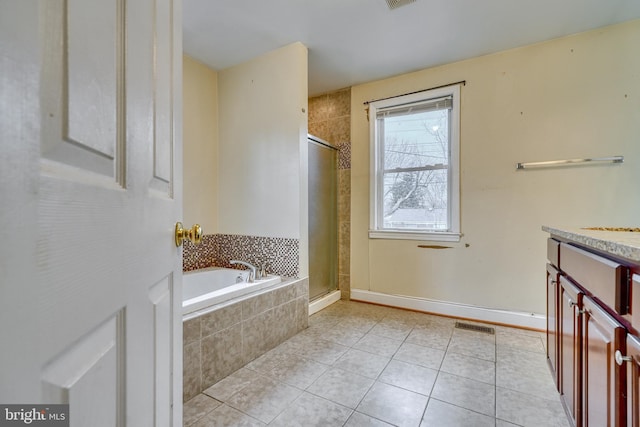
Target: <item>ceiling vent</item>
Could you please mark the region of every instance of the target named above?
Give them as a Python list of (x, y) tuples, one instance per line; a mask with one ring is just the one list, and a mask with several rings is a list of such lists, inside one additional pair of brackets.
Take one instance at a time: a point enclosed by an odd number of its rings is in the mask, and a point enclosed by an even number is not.
[(388, 6), (390, 10), (393, 10), (403, 6), (407, 5), (416, 1), (417, 0), (386, 0)]

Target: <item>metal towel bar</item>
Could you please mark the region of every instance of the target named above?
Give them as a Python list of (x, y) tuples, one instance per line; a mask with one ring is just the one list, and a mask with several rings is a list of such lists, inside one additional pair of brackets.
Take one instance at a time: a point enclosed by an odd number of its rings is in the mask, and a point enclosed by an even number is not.
[(516, 169), (519, 170), (527, 168), (536, 167), (557, 166), (579, 164), (593, 162), (603, 162), (622, 163), (625, 157), (621, 156), (611, 156), (609, 157), (590, 158), (574, 159), (556, 160), (550, 161), (517, 163)]

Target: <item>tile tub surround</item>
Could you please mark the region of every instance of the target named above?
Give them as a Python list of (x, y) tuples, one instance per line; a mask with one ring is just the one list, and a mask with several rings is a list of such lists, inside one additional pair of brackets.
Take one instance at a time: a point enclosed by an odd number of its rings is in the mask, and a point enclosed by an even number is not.
[(235, 259), (245, 261), (258, 266), (265, 265), (269, 273), (285, 277), (298, 277), (299, 271), (299, 239), (222, 234), (203, 235), (203, 241), (199, 246), (187, 241), (184, 243), (183, 256), (183, 272), (208, 267), (245, 268), (230, 265), (229, 261)]
[(502, 426), (568, 427), (568, 422), (546, 363), (544, 333), (494, 325), (495, 335), (455, 328), (455, 319), (348, 301), (340, 301), (309, 317), (309, 327), (204, 391), (184, 405), (184, 427), (203, 427), (212, 425), (291, 426), (410, 426), (417, 427)]
[(260, 356), (307, 327), (308, 323), (308, 278), (290, 280), (278, 286), (203, 310), (197, 317), (190, 316), (183, 323), (183, 400), (189, 400), (207, 388)]

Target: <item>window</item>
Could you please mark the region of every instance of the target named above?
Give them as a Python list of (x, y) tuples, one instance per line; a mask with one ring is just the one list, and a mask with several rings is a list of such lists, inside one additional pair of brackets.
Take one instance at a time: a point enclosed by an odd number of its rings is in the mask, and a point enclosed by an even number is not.
[(371, 150), (371, 181), (370, 238), (379, 238), (460, 241), (459, 178), (459, 106), (460, 90), (458, 85), (446, 87), (369, 103)]

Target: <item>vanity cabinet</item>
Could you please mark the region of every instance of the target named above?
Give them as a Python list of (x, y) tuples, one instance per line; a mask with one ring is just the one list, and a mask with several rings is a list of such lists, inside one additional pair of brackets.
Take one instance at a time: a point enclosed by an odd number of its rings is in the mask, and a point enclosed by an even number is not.
[(635, 266), (593, 252), (565, 241), (549, 239), (548, 245), (547, 284), (547, 346), (549, 366), (554, 377), (570, 422), (575, 427), (595, 427), (606, 426), (617, 427), (634, 426), (639, 427), (638, 407), (640, 364), (640, 341), (634, 334), (638, 333), (631, 325), (631, 319), (640, 317), (640, 309), (635, 309), (632, 298), (630, 275)]
[[(627, 425), (634, 427), (640, 427), (640, 339), (635, 336), (628, 335), (626, 344), (627, 380)], [(621, 356), (617, 359), (617, 363), (625, 363)]]
[(582, 384), (581, 368), (582, 364), (582, 303), (584, 294), (581, 289), (574, 285), (565, 277), (560, 277), (559, 321), (558, 371), (559, 379), (558, 388), (570, 422), (574, 426), (582, 426), (582, 400), (581, 396)]
[(625, 352), (626, 328), (610, 315), (590, 297), (585, 296), (583, 300), (583, 328), (582, 341), (583, 347), (582, 358), (582, 426), (626, 426), (626, 382), (623, 366), (615, 363), (615, 352)]
[(560, 342), (559, 327), (560, 323), (559, 312), (560, 285), (559, 256), (559, 242), (553, 239), (547, 239), (547, 257), (549, 261), (546, 271), (547, 285), (547, 327), (546, 331), (547, 351), (547, 360), (556, 386), (559, 387), (560, 379), (558, 366), (560, 353), (559, 348)]
[[(616, 360), (617, 364), (627, 362), (627, 421), (629, 426), (636, 427), (640, 427), (640, 338), (632, 335), (628, 335), (626, 345), (626, 361), (621, 355)], [(634, 295), (638, 298), (632, 298), (631, 310), (632, 318), (632, 326), (636, 331), (640, 331), (640, 275), (634, 274), (632, 277), (632, 296)]]
[(559, 272), (552, 264), (547, 264), (547, 348), (547, 353), (548, 363), (557, 387), (559, 381), (558, 370), (558, 347), (559, 343), (558, 326), (559, 322), (558, 317), (558, 302)]

